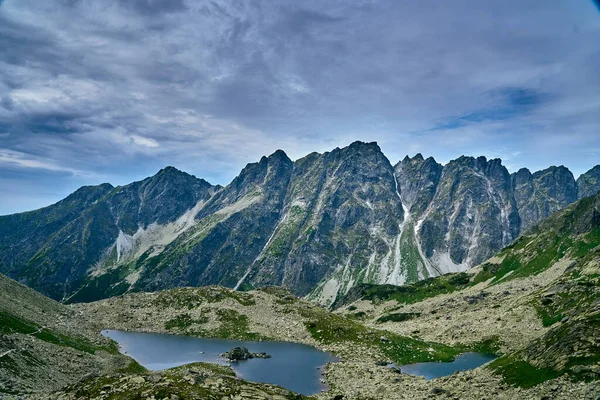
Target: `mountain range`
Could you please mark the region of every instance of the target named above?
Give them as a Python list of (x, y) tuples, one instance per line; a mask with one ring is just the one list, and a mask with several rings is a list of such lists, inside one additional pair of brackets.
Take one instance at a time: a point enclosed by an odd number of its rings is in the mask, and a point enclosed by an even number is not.
[[(143, 398), (278, 399), (308, 400), (365, 399), (497, 398), (502, 399), (596, 399), (600, 389), (600, 193), (577, 201), (537, 224), (486, 262), (465, 272), (445, 274), (402, 286), (360, 283), (338, 298), (331, 311), (293, 295), (282, 287), (269, 287), (243, 292), (217, 286), (177, 288), (153, 292), (131, 293), (89, 303), (64, 305), (50, 299), (0, 274), (0, 397), (9, 399), (54, 400)], [(305, 397), (276, 386), (246, 381), (226, 365), (193, 363), (170, 369), (149, 371), (127, 356), (127, 347), (122, 348), (99, 333), (106, 329), (206, 338), (248, 340), (251, 346), (258, 340), (273, 340), (307, 344), (337, 356), (338, 360), (318, 368), (321, 379), (329, 385), (328, 391)], [(455, 359), (465, 352), (480, 352), (496, 359), (481, 366), (428, 380), (396, 367), (421, 362), (434, 365)], [(184, 349), (186, 357), (194, 357), (193, 352)], [(290, 356), (274, 353), (273, 358)]]
[(460, 272), (482, 263), (543, 219), (583, 197), (591, 196), (600, 190), (600, 165), (577, 178), (564, 166), (552, 167), (533, 173), (524, 168), (511, 175), (499, 159), (463, 156), (444, 165), (418, 154), (392, 165), (376, 143), (356, 143), (321, 154), (314, 152), (294, 162), (281, 150), (246, 166), (227, 187), (216, 186), (169, 166), (150, 178), (124, 186), (101, 185), (83, 187), (56, 204), (34, 211), (0, 217), (0, 272), (62, 302), (86, 302), (134, 291), (149, 291), (184, 286), (220, 285), (241, 290), (277, 284), (326, 305), (360, 283), (403, 284), (451, 272)]

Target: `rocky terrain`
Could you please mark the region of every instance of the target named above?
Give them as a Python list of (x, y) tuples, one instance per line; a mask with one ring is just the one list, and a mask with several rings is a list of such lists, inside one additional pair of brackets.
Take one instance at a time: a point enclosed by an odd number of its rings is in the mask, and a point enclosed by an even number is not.
[(116, 373), (101, 377), (89, 379), (74, 385), (66, 387), (63, 391), (36, 397), (40, 400), (113, 399), (132, 399), (136, 398), (177, 400), (192, 399), (220, 400), (224, 399), (239, 400), (247, 399), (260, 400), (297, 400), (308, 399), (306, 397), (272, 385), (252, 383), (239, 379), (230, 368), (213, 364), (196, 363), (158, 372), (148, 372), (137, 374), (128, 374)]
[(315, 152), (293, 162), (282, 150), (249, 165), (224, 189), (170, 167), (147, 179), (116, 188), (108, 184), (81, 188), (63, 201), (36, 211), (0, 217), (0, 271), (55, 299), (64, 302), (88, 302), (133, 291), (152, 291), (175, 287), (217, 285), (244, 290), (273, 285), (288, 287), (294, 294), (328, 305), (360, 283), (403, 285), (445, 273), (465, 271), (489, 258), (543, 218), (600, 189), (599, 166), (575, 179), (563, 165), (532, 173), (524, 168), (511, 175), (499, 160), (463, 156), (442, 166), (432, 158), (407, 157), (393, 166), (375, 143), (356, 143), (321, 154)]
[(0, 398), (8, 397), (9, 394), (55, 390), (67, 384), (76, 382), (86, 376), (98, 375), (121, 370), (144, 370), (130, 358), (120, 355), (115, 344), (100, 335), (98, 331), (88, 325), (87, 319), (76, 311), (43, 296), (0, 274)]

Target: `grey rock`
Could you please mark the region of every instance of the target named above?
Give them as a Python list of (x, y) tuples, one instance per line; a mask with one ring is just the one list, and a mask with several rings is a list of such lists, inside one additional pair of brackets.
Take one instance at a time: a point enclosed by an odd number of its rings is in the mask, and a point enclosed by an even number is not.
[(596, 194), (600, 191), (600, 165), (597, 165), (585, 173), (580, 176), (577, 180), (578, 196), (579, 199), (586, 197), (592, 196)]
[(544, 170), (536, 172), (532, 174), (526, 169), (522, 169), (512, 175), (512, 182), (514, 189), (516, 202), (521, 220), (521, 231), (525, 231), (541, 220), (548, 217), (555, 212), (563, 208), (577, 200), (577, 186), (573, 175), (568, 169), (563, 166), (558, 167), (553, 166)]

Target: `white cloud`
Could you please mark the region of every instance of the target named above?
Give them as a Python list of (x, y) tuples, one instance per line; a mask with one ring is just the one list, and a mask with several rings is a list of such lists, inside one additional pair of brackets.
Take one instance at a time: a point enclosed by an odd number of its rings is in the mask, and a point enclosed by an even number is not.
[[(112, 182), (141, 177), (171, 163), (216, 183), (227, 184), (243, 166), (281, 147), (294, 159), (313, 151), (327, 151), (355, 140), (378, 141), (392, 163), (418, 151), (444, 162), (463, 154), (501, 156), (513, 166), (543, 167), (556, 162), (580, 171), (596, 163), (600, 145), (599, 58), (600, 24), (593, 3), (552, 0), (524, 4), (521, 0), (490, 2), (467, 0), (457, 2), (381, 0), (352, 1), (332, 0), (231, 2), (224, 0), (178, 3), (178, 7), (155, 7), (145, 11), (116, 0), (61, 1), (4, 0), (0, 9), (0, 133), (3, 151), (3, 164), (31, 170), (30, 179), (35, 179), (38, 168), (103, 172)], [(543, 98), (534, 106), (511, 105), (515, 109), (502, 118), (467, 118), (472, 114), (506, 106), (505, 90), (538, 91)], [(454, 129), (439, 129), (439, 125), (462, 119)]]
[(90, 175), (89, 173), (68, 167), (62, 166), (57, 164), (53, 161), (42, 157), (39, 157), (25, 153), (6, 149), (0, 149), (0, 165), (4, 164), (5, 167), (13, 167), (31, 169), (39, 169), (53, 171), (68, 172), (75, 175)]
[(136, 135), (135, 135), (130, 136), (130, 137), (134, 144), (135, 144), (142, 147), (151, 148), (157, 148), (159, 147), (159, 143), (155, 140), (151, 138), (148, 138)]

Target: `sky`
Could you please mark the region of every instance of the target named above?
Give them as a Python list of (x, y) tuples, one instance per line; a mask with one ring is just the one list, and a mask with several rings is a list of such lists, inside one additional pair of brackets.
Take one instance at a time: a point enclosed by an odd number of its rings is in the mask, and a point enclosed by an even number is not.
[(323, 152), (358, 141), (377, 141), (392, 163), (418, 152), (444, 163), (463, 154), (501, 158), (511, 173), (525, 166), (535, 171), (552, 165), (566, 165), (577, 176), (600, 162), (600, 10), (592, 0), (417, 0), (213, 0), (0, 0), (0, 215), (38, 208), (58, 201), (82, 185), (103, 183), (125, 184), (154, 174), (169, 164), (216, 184), (226, 185), (248, 163), (281, 148), (294, 160), (314, 151)]

